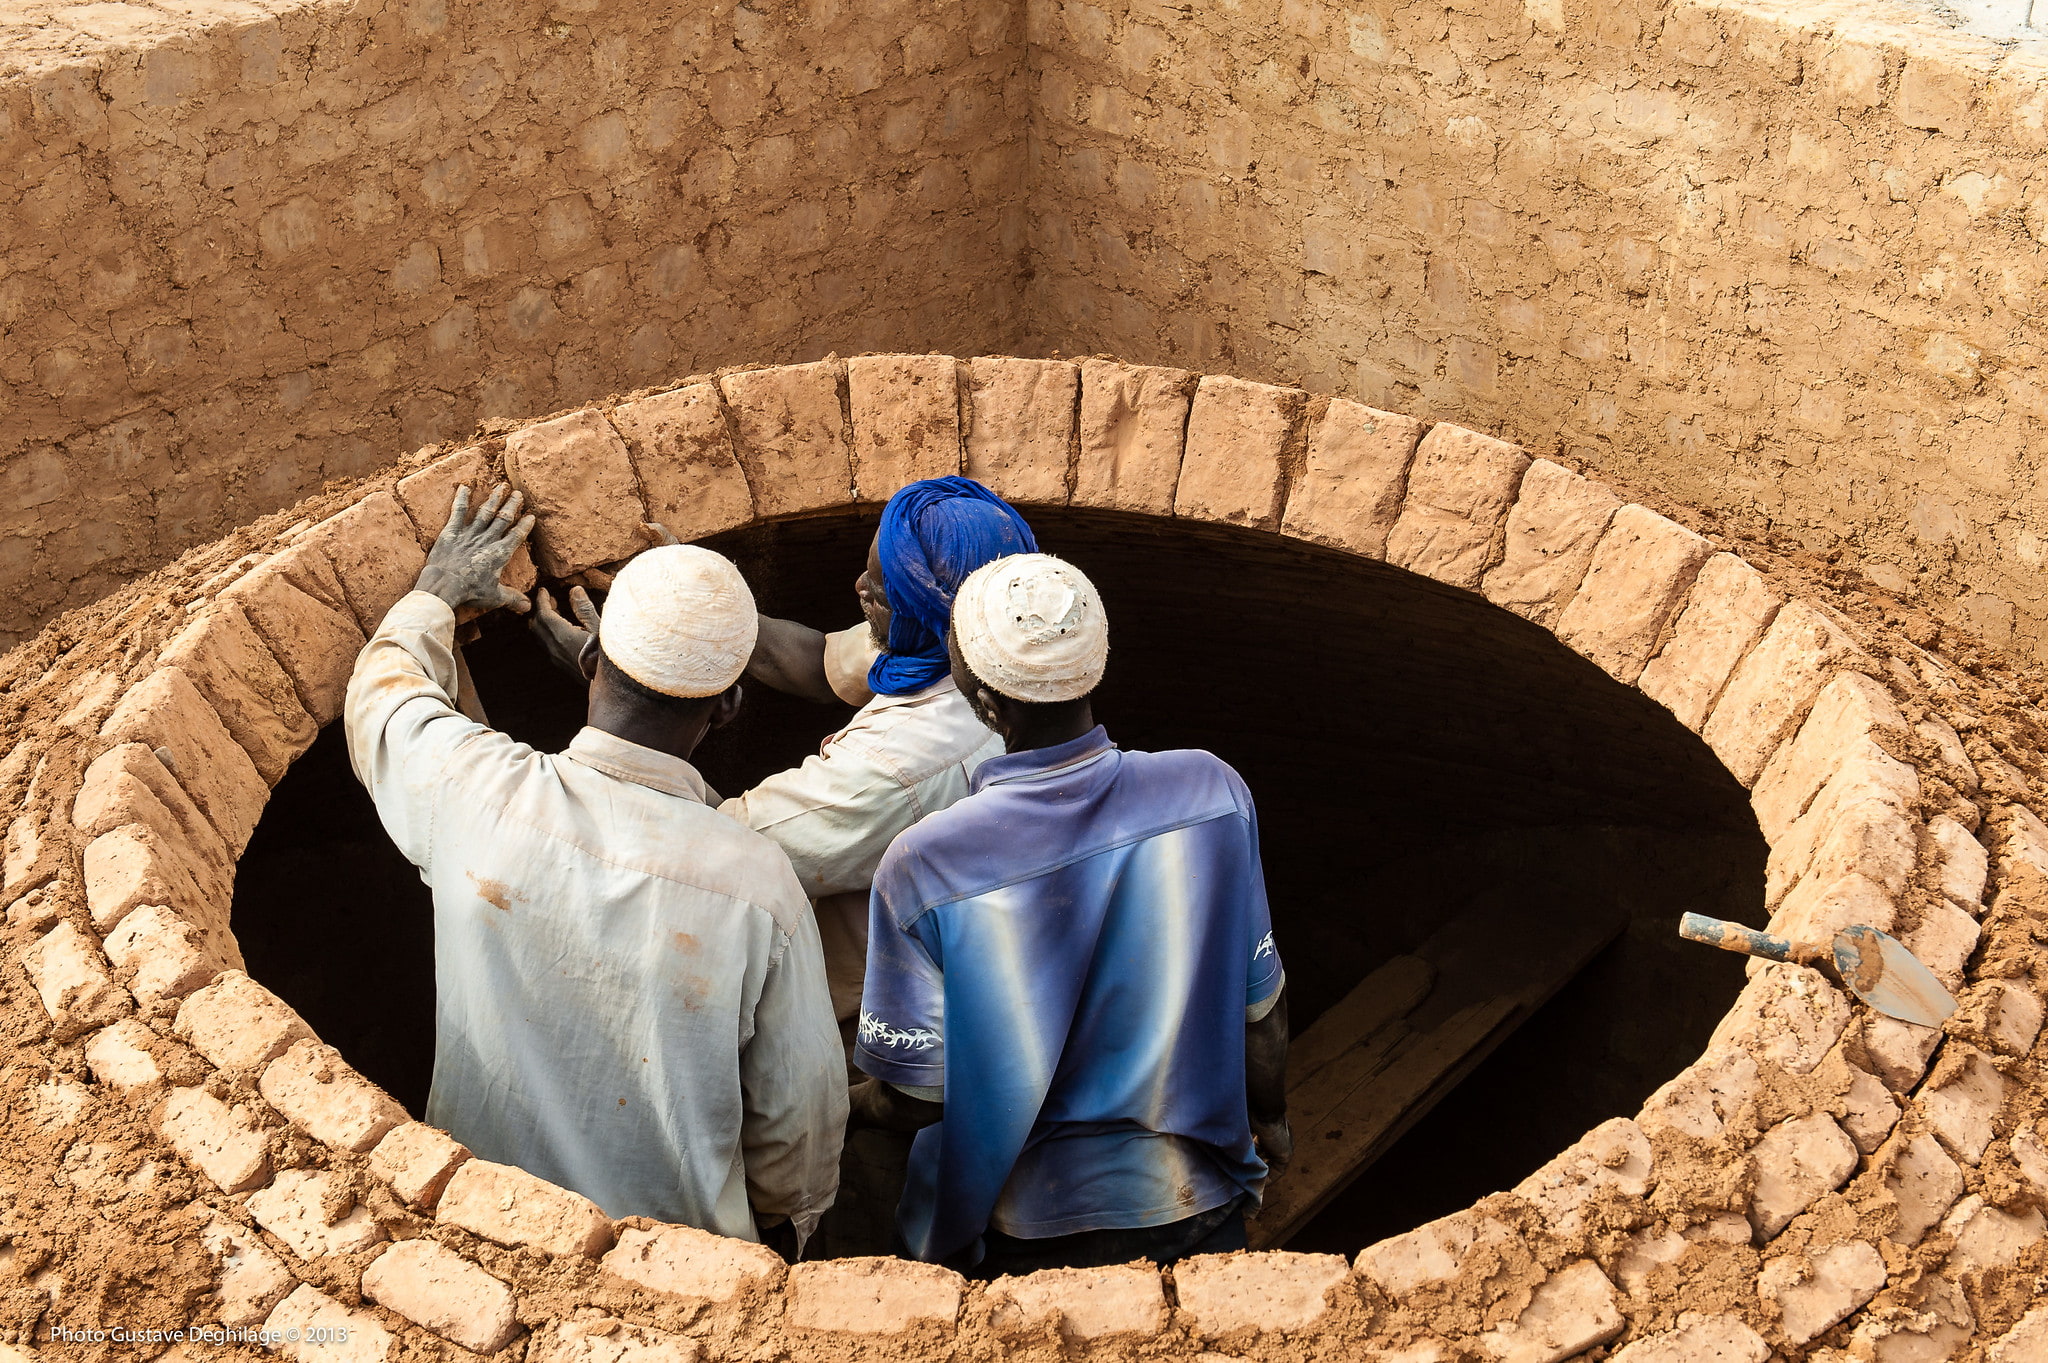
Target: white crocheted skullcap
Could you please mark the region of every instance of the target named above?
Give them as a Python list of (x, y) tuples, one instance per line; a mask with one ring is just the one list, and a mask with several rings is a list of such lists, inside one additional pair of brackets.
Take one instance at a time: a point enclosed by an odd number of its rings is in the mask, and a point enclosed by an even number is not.
[(1092, 692), (1103, 677), (1108, 649), (1107, 619), (1097, 589), (1077, 567), (1050, 555), (1033, 553), (1007, 556), (983, 565), (964, 580), (956, 596), (952, 626), (964, 660), (983, 684), (1012, 699), (1042, 703), (1076, 699)]
[(616, 575), (602, 611), (599, 642), (607, 659), (636, 682), (665, 695), (690, 699), (720, 694), (740, 678), (754, 650), (758, 622), (753, 595), (735, 564), (716, 552), (692, 544), (650, 548), (631, 559)]

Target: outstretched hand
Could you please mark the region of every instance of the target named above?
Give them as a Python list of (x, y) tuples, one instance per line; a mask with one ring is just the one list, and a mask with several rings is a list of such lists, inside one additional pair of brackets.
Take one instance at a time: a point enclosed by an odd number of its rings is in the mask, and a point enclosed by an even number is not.
[(502, 584), (500, 576), (535, 524), (533, 515), (520, 515), (524, 495), (499, 484), (473, 515), (470, 509), (470, 489), (466, 484), (457, 489), (448, 522), (430, 550), (415, 588), (438, 596), (452, 607), (461, 622), (504, 606), (522, 614), (530, 607), (524, 595)]
[(552, 594), (544, 588), (534, 591), (533, 610), (529, 625), (552, 663), (580, 680), (584, 680), (580, 661), (582, 653), (589, 640), (600, 631), (600, 613), (586, 590), (576, 585), (568, 593), (569, 606), (575, 617), (573, 621), (561, 613)]

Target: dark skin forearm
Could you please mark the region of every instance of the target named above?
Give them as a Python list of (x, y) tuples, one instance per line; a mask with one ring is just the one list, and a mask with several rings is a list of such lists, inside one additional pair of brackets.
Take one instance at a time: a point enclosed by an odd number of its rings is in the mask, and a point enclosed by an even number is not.
[(877, 1079), (869, 1078), (849, 1089), (849, 1128), (867, 1127), (909, 1133), (934, 1124), (943, 1118), (944, 1104), (915, 1097)]
[(756, 647), (745, 672), (747, 677), (775, 689), (816, 703), (841, 703), (827, 680), (824, 663), (826, 634), (798, 622), (759, 615)]
[(1254, 1121), (1269, 1123), (1283, 1118), (1286, 1110), (1286, 1069), (1289, 1035), (1287, 990), (1283, 984), (1281, 995), (1264, 1018), (1246, 1027), (1246, 1081), (1248, 1110)]

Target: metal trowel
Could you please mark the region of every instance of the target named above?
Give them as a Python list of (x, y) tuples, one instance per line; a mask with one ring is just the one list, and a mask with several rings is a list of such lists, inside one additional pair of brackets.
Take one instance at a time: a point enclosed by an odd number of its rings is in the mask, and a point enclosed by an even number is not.
[(1923, 1026), (1936, 1027), (1956, 1010), (1957, 1002), (1926, 967), (1901, 943), (1884, 932), (1865, 925), (1851, 925), (1835, 933), (1831, 946), (1795, 943), (1786, 938), (1695, 913), (1685, 913), (1680, 921), (1680, 935), (1686, 939), (1761, 958), (1819, 968), (1831, 963), (1835, 976), (1859, 998), (1886, 1015)]

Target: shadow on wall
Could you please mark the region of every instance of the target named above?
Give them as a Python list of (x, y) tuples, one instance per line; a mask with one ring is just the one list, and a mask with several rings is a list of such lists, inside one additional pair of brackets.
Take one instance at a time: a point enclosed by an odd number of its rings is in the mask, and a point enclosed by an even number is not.
[[(1621, 933), (1345, 1194), (1293, 1238), (1293, 1247), (1352, 1250), (1516, 1182), (1601, 1119), (1635, 1113), (1645, 1096), (1697, 1056), (1744, 980), (1738, 958), (1681, 946), (1671, 926), (1686, 909), (1761, 923), (1765, 848), (1741, 788), (1682, 725), (1533, 626), (1470, 595), (1381, 565), (1266, 535), (1104, 513), (1032, 509), (1042, 546), (1080, 562), (1102, 588), (1112, 621), (1112, 655), (1097, 714), (1126, 747), (1207, 747), (1238, 767), (1256, 796), (1277, 937), (1288, 965), (1298, 1034), (1390, 958), (1414, 951), (1454, 921), (1613, 918)], [(360, 1068), (419, 1114), (432, 1064), (431, 926), (427, 890), (384, 839), (332, 727), (282, 781), (241, 866), (234, 920), (252, 971), (291, 1002)], [(858, 619), (852, 592), (875, 516), (838, 514), (759, 526), (707, 541), (741, 563), (764, 610), (839, 629)], [(542, 749), (561, 748), (581, 721), (581, 688), (548, 668), (518, 620), (493, 621), (468, 656), (494, 723)], [(714, 787), (729, 793), (803, 758), (847, 714), (754, 689), (739, 723), (706, 742), (698, 763)]]

